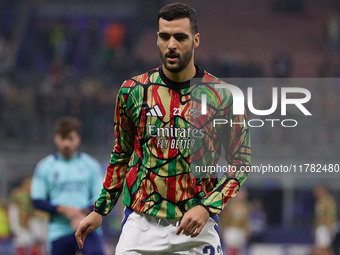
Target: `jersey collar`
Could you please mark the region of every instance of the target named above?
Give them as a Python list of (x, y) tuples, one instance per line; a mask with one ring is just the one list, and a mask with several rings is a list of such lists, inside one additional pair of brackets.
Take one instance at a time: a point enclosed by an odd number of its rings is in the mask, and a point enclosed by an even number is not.
[[(159, 69), (159, 73), (161, 78), (165, 83), (167, 86), (173, 89), (179, 89), (186, 88), (190, 87), (190, 80), (183, 82), (177, 82), (173, 81), (166, 77), (166, 76), (163, 71), (162, 66), (160, 66)], [(195, 65), (196, 71), (196, 73), (194, 77), (192, 78), (203, 78), (205, 71), (201, 68), (199, 66)]]

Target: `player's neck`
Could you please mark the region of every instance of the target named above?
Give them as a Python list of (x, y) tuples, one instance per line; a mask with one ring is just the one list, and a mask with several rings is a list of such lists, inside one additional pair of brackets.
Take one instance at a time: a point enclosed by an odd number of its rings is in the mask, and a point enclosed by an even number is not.
[(183, 70), (181, 72), (175, 73), (171, 72), (164, 67), (164, 64), (162, 67), (164, 73), (166, 77), (172, 81), (177, 82), (185, 82), (189, 80), (195, 76), (196, 72), (196, 68), (193, 61), (191, 61), (187, 67)]
[(59, 156), (66, 161), (68, 161), (74, 158), (78, 153), (78, 151), (73, 152), (75, 153), (67, 154), (63, 153), (59, 151), (58, 152)]

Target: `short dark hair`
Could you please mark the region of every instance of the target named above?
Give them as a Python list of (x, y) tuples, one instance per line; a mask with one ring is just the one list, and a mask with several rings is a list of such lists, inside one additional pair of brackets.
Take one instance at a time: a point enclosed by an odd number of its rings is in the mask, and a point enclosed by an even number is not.
[(159, 19), (161, 18), (170, 21), (181, 18), (189, 18), (192, 32), (194, 34), (198, 33), (198, 16), (196, 10), (192, 7), (186, 4), (177, 2), (178, 3), (172, 3), (165, 6), (158, 12), (157, 24), (159, 28)]
[(63, 116), (56, 120), (54, 127), (54, 130), (55, 134), (61, 135), (62, 138), (64, 138), (70, 133), (73, 131), (76, 131), (80, 136), (81, 132), (81, 122), (77, 119), (73, 117), (69, 116)]

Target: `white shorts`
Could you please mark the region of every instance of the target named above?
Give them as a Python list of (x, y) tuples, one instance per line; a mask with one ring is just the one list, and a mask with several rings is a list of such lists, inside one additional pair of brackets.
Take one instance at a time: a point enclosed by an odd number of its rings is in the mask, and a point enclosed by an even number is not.
[(180, 235), (175, 235), (180, 222), (180, 220), (162, 219), (133, 211), (130, 209), (125, 209), (125, 214), (126, 216), (122, 223), (122, 231), (116, 249), (116, 255), (135, 255), (143, 254), (147, 255), (188, 254), (193, 254), (197, 255), (210, 254), (222, 255), (223, 254), (216, 221), (210, 217), (200, 234), (196, 237), (192, 238), (181, 233)]
[(317, 247), (325, 248), (330, 247), (330, 246), (332, 242), (332, 236), (330, 230), (325, 226), (318, 226), (315, 231), (315, 243)]

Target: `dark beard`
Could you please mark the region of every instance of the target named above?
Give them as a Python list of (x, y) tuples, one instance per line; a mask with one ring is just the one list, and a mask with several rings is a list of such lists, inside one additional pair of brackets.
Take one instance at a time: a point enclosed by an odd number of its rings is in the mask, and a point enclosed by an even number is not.
[[(183, 56), (179, 57), (177, 66), (170, 66), (167, 62), (165, 54), (162, 54), (161, 50), (160, 52), (160, 56), (165, 68), (170, 72), (174, 73), (178, 73), (184, 70), (188, 65), (191, 60), (193, 52), (193, 49), (191, 49), (184, 53)], [(171, 51), (170, 53), (172, 53)]]

